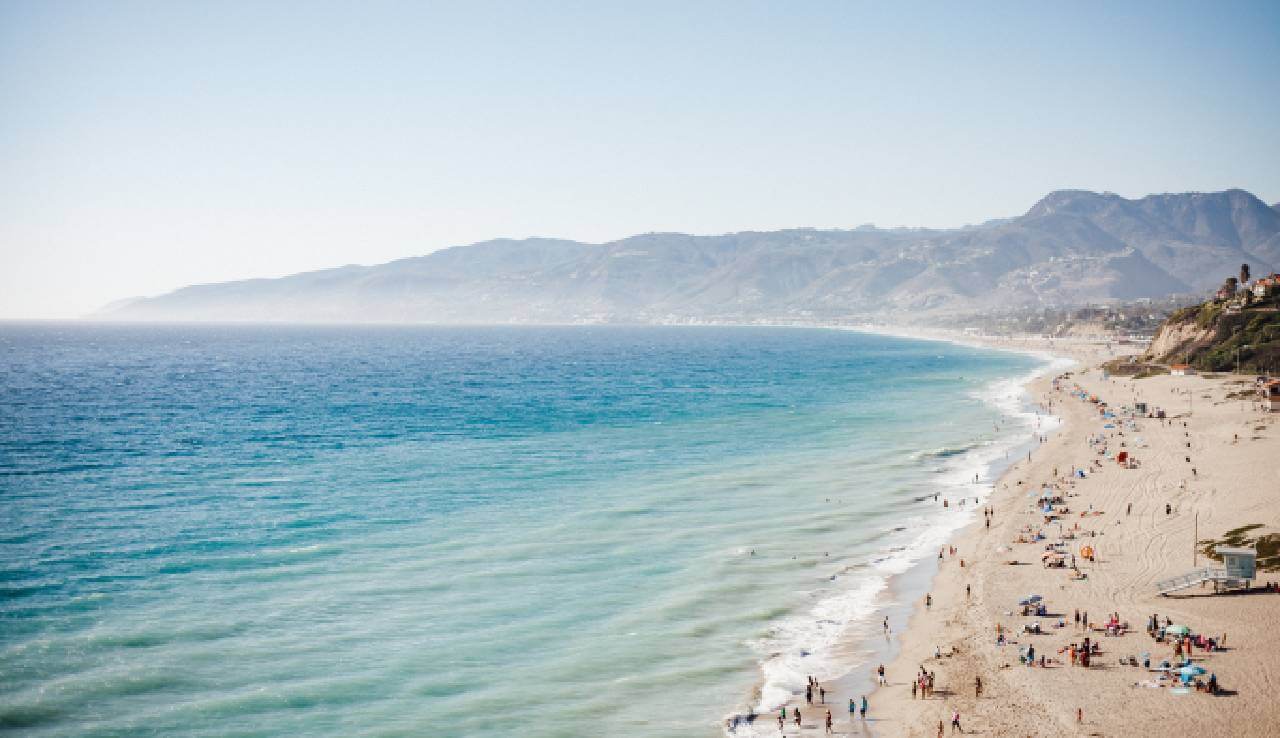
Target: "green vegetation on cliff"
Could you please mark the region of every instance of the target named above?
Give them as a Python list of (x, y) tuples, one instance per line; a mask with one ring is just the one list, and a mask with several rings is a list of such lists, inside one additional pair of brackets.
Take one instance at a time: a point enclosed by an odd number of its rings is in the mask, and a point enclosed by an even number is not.
[(1238, 367), (1244, 373), (1273, 373), (1280, 368), (1280, 291), (1261, 298), (1242, 293), (1230, 298), (1220, 298), (1174, 311), (1160, 328), (1145, 359), (1169, 363), (1187, 363), (1201, 371), (1233, 371)]

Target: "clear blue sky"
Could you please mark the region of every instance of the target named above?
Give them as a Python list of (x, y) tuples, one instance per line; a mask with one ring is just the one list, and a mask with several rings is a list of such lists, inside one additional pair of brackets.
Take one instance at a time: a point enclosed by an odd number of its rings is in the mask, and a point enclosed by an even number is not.
[(1280, 2), (1127, 3), (593, 2), (572, 3), (408, 2), (3, 2), (0, 6), (0, 318), (78, 316), (116, 298), (159, 293), (190, 283), (282, 274), (348, 263), (374, 263), (492, 237), (557, 236), (598, 242), (646, 231), (719, 232), (799, 226), (851, 228), (860, 224), (952, 226), (1020, 213), (1053, 188), (1086, 188), (1139, 196), (1154, 192), (1246, 188), (1271, 203), (1280, 199)]

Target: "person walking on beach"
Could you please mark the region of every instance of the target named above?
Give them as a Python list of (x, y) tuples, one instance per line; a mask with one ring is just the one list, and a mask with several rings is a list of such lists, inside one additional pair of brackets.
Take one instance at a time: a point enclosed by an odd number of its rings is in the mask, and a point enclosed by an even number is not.
[(861, 696), (860, 713), (860, 719), (865, 720), (868, 707), (868, 703), (867, 699), (865, 695)]
[(925, 601), (926, 609), (928, 610), (931, 608), (932, 600), (931, 594), (926, 594)]
[(917, 679), (912, 682), (911, 688), (912, 698), (914, 701), (917, 697), (917, 693), (919, 684), (919, 680)]
[(811, 706), (813, 702), (812, 698), (813, 694), (813, 687), (812, 682), (806, 687), (806, 702)]
[(820, 699), (820, 703), (825, 705), (825, 688), (819, 688)]
[(849, 710), (850, 719), (852, 719), (856, 711), (856, 706), (854, 698), (850, 698), (849, 701), (848, 712)]
[(953, 733), (957, 731), (964, 734), (960, 721), (960, 714), (958, 710), (953, 710), (951, 725)]
[(831, 711), (827, 710), (826, 714), (825, 723), (826, 734), (833, 734), (833, 723)]
[(794, 723), (797, 727), (801, 726), (801, 711), (797, 708), (794, 712)]
[(982, 694), (982, 681), (980, 676), (975, 676), (975, 698), (980, 698)]
[(878, 682), (880, 686), (885, 686), (887, 683), (885, 676), (885, 668), (883, 664), (880, 664), (877, 670)]

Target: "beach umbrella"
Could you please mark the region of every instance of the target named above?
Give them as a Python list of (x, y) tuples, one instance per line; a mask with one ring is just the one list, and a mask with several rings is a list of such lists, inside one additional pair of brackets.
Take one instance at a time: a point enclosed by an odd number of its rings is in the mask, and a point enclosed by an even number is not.
[(1192, 677), (1202, 675), (1206, 673), (1206, 669), (1198, 665), (1190, 664), (1178, 669), (1179, 673), (1185, 677)]
[(1104, 428), (1109, 429), (1114, 429), (1114, 424), (1112, 424), (1108, 423), (1103, 426)]
[(1189, 627), (1185, 625), (1173, 625), (1165, 628), (1165, 633), (1168, 634), (1183, 636), (1188, 635), (1190, 631)]

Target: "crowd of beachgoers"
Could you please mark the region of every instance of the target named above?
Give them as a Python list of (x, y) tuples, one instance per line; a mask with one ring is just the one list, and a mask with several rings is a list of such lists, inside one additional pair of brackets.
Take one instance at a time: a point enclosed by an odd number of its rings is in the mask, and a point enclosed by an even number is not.
[[(1037, 380), (1029, 388), (1042, 413), (1062, 418), (1061, 432), (1035, 436), (1033, 449), (1004, 473), (983, 505), (969, 497), (967, 512), (982, 512), (953, 542), (940, 550), (932, 587), (906, 623), (882, 623), (886, 636), (895, 631), (896, 657), (875, 669), (873, 685), (852, 678), (822, 685), (811, 678), (809, 688), (767, 721), (774, 734), (895, 735), (928, 736), (967, 732), (1001, 735), (1167, 735), (1171, 728), (1208, 735), (1273, 735), (1280, 716), (1270, 688), (1280, 683), (1280, 643), (1271, 632), (1280, 623), (1278, 590), (1265, 571), (1246, 586), (1223, 591), (1208, 582), (1162, 596), (1155, 583), (1216, 562), (1206, 560), (1201, 541), (1240, 525), (1261, 524), (1264, 530), (1280, 528), (1280, 484), (1274, 470), (1280, 451), (1272, 416), (1238, 397), (1245, 380), (1235, 377), (1113, 377), (1086, 354), (1079, 370)], [(959, 498), (931, 502), (962, 512)], [(760, 717), (752, 714), (753, 733), (760, 734)]]

